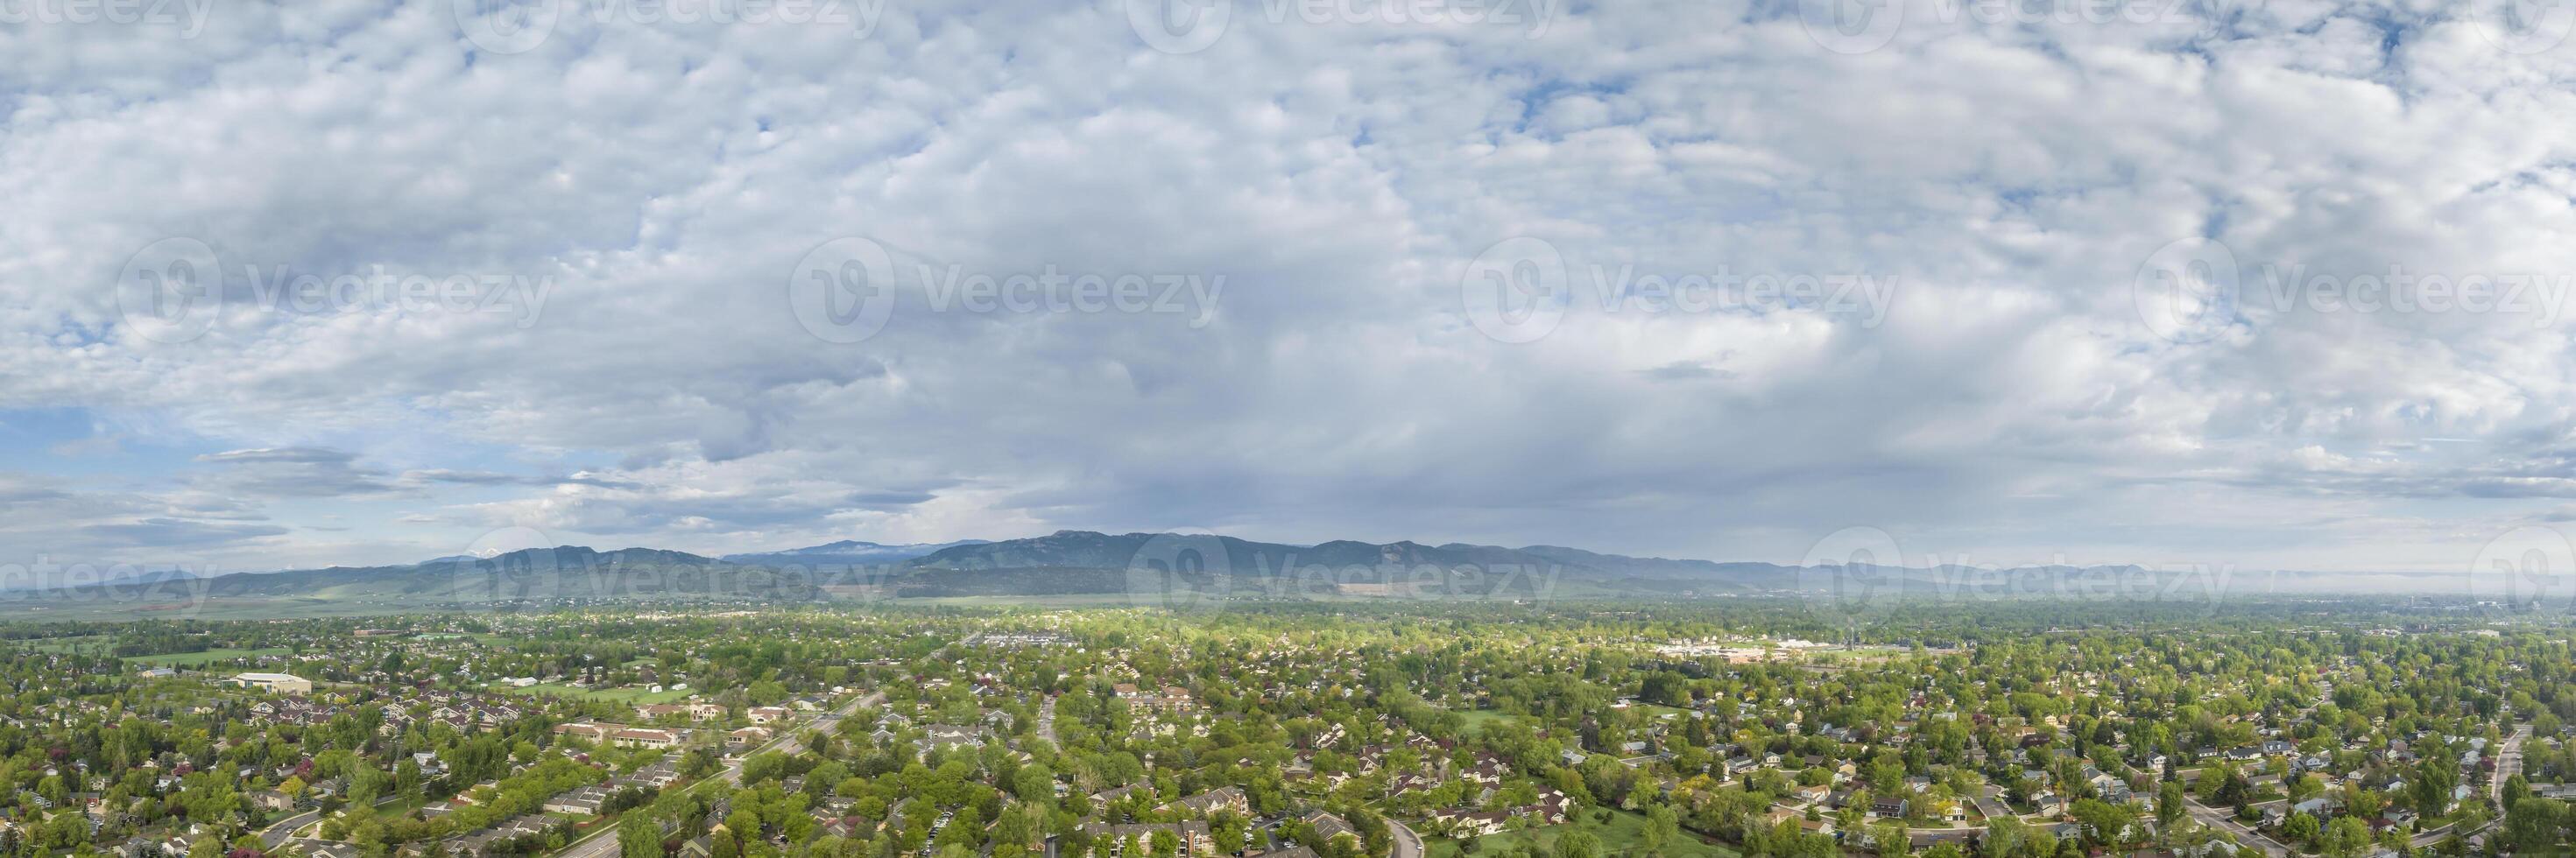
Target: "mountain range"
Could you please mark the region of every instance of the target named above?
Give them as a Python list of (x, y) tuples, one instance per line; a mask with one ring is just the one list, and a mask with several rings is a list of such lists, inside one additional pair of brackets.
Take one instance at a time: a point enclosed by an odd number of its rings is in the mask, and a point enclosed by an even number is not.
[(1420, 592), (1638, 594), (1673, 595), (1805, 591), (1852, 587), (1966, 587), (1969, 592), (2033, 592), (2077, 582), (2118, 581), (2130, 586), (2171, 587), (2192, 573), (2127, 566), (2046, 566), (1994, 569), (1971, 567), (1807, 566), (1626, 556), (1544, 544), (1517, 548), (1459, 543), (1331, 541), (1308, 545), (1252, 541), (1228, 536), (1064, 530), (1033, 538), (891, 545), (851, 540), (778, 551), (709, 556), (643, 547), (603, 551), (577, 546), (531, 549), (490, 556), (454, 555), (408, 565), (327, 568), (205, 577), (150, 575), (88, 586), (0, 592), (0, 608), (9, 603), (195, 604), (208, 599), (417, 606), (561, 604), (702, 599), (767, 602), (898, 596), (1110, 594), (1183, 589), (1230, 598), (1292, 592), (1380, 595)]
[(802, 564), (844, 564), (865, 565), (897, 563), (955, 547), (988, 544), (988, 540), (965, 540), (941, 543), (903, 544), (883, 544), (853, 540), (844, 540), (821, 545), (780, 551), (723, 555), (724, 562), (757, 565)]

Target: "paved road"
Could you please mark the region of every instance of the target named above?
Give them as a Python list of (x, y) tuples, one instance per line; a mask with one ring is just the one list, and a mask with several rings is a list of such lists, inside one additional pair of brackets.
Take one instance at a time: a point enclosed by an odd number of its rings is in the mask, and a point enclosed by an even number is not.
[[(319, 820), (321, 812), (317, 809), (284, 818), (259, 831), (258, 835), (269, 850), (273, 850), (287, 840), (292, 838), (294, 832)], [(397, 795), (384, 797), (375, 802), (375, 806), (382, 806), (400, 799)]]
[[(2276, 841), (2238, 822), (2225, 810), (2206, 807), (2194, 799), (2186, 799), (2187, 808), (2192, 816), (2202, 822), (2237, 834), (2241, 842), (2250, 843), (2275, 858), (2286, 856), (2289, 851)], [(2504, 780), (2520, 772), (2522, 764), (2521, 746), (2531, 733), (2530, 727), (2518, 727), (2498, 750), (2498, 767), (2490, 786), (2490, 795), (2501, 807), (2501, 789)], [(2454, 834), (2448, 827), (2414, 835), (2409, 841), (2413, 847), (2422, 848), (2434, 845)], [(2500, 822), (2500, 817), (2477, 829), (2456, 833), (2464, 837), (2478, 833)]]
[[(783, 729), (781, 735), (769, 744), (744, 754), (710, 781), (720, 781), (730, 784), (739, 783), (745, 763), (752, 754), (774, 751), (789, 754), (799, 753), (803, 748), (800, 737), (808, 728), (830, 734), (842, 719), (847, 718), (861, 708), (881, 705), (886, 699), (882, 692), (873, 692), (805, 724)], [(559, 858), (617, 858), (620, 851), (613, 827), (604, 827), (592, 835), (569, 846), (559, 854)], [(689, 788), (694, 790), (708, 781), (703, 781)]]
[[(2502, 822), (2502, 788), (2507, 779), (2521, 772), (2523, 763), (2522, 746), (2532, 733), (2530, 726), (2517, 726), (2497, 750), (2497, 766), (2489, 785), (2489, 797), (2499, 811), (2497, 816), (2478, 828), (2456, 832), (2457, 836), (2464, 838), (2480, 833)], [(2456, 833), (2446, 828), (2416, 835), (2409, 843), (2418, 848), (2433, 846)]]
[(2291, 853), (2289, 849), (2271, 838), (2237, 821), (2230, 810), (2209, 807), (2200, 803), (2197, 799), (2186, 796), (2185, 807), (2190, 816), (2204, 824), (2235, 834), (2241, 844), (2252, 845), (2273, 858), (2285, 858)]
[(2520, 773), (2523, 763), (2522, 748), (2525, 741), (2532, 733), (2532, 728), (2526, 725), (2516, 727), (2513, 733), (2505, 739), (2497, 755), (2498, 766), (2490, 784), (2490, 798), (2498, 808), (2502, 807), (2502, 789), (2507, 779)]
[(1386, 819), (1390, 829), (1392, 843), (1391, 858), (1422, 858), (1425, 852), (1421, 838), (1411, 829), (1400, 821), (1390, 817)]
[(259, 836), (268, 849), (273, 850), (290, 838), (293, 832), (318, 820), (321, 815), (318, 809), (294, 815), (281, 820), (260, 831)]
[(602, 828), (586, 839), (578, 841), (570, 846), (561, 854), (567, 858), (616, 858), (621, 851), (613, 826)]
[[(812, 721), (796, 727), (785, 728), (779, 739), (761, 749), (756, 749), (754, 753), (773, 751), (792, 755), (802, 751), (801, 735), (809, 731), (832, 734), (839, 722), (853, 714), (859, 709), (881, 705), (886, 699), (882, 692), (872, 692), (838, 709), (819, 716)], [(729, 783), (739, 783), (743, 765), (749, 757), (748, 752), (718, 777)]]

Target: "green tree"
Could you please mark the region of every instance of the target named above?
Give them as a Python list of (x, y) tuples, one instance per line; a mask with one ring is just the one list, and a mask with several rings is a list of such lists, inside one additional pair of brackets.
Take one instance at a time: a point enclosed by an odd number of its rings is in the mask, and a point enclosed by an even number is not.
[(2555, 844), (2564, 821), (2563, 805), (2559, 802), (2543, 800), (2527, 800), (2514, 803), (2505, 814), (2504, 837), (2516, 850), (2528, 850)]
[(1646, 810), (1646, 825), (1641, 833), (1642, 844), (1648, 854), (1659, 854), (1664, 847), (1671, 843), (1679, 833), (1679, 817), (1672, 808), (1658, 803)]
[(1902, 821), (1890, 819), (1879, 822), (1870, 827), (1869, 831), (1876, 854), (1882, 858), (1903, 858), (1910, 853), (1910, 841)]
[(2457, 782), (2457, 774), (2447, 759), (2437, 753), (2420, 766), (2410, 787), (2417, 812), (2424, 817), (2435, 817), (2446, 813), (2450, 808)]
[(2177, 781), (2168, 780), (2159, 785), (2155, 810), (2155, 815), (2160, 831), (2169, 831), (2183, 819), (2187, 813), (2186, 795), (2182, 785)]
[(2327, 858), (2353, 858), (2369, 845), (2370, 837), (2367, 826), (2358, 818), (2345, 816), (2336, 819), (2326, 827), (2319, 839), (2320, 852)]
[(2287, 818), (2282, 827), (2283, 836), (2293, 843), (2311, 843), (2322, 831), (2321, 825), (2315, 817), (2303, 812), (2293, 814)]
[(651, 818), (650, 814), (639, 809), (626, 815), (619, 823), (616, 835), (621, 858), (664, 858), (663, 840), (659, 825)]
[(2030, 831), (2028, 825), (2017, 817), (2007, 815), (1988, 819), (1988, 832), (1981, 842), (1981, 850), (1985, 858), (2009, 858), (2030, 842)]
[(1588, 831), (1577, 830), (1563, 834), (1557, 838), (1552, 850), (1552, 858), (1600, 858), (1601, 851), (1600, 842), (1597, 836)]
[(1246, 847), (1247, 823), (1241, 816), (1230, 811), (1219, 813), (1211, 823), (1211, 836), (1218, 852), (1229, 855)]

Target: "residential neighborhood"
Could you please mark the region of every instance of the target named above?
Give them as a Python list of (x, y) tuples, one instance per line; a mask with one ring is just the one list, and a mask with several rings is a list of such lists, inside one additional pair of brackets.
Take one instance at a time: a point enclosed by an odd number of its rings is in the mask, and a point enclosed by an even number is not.
[(2068, 858), (2117, 852), (2207, 858), (2493, 856), (2559, 849), (2576, 817), (2568, 629), (2488, 625), (2452, 611), (2331, 621), (2274, 608), (2143, 633), (2000, 604), (1905, 634), (1822, 643), (1795, 606), (1754, 603), (1591, 607), (1351, 605), (1371, 622), (1249, 610), (1182, 618), (1112, 609), (946, 611), (757, 609), (662, 615), (404, 616), (15, 631), (5, 655), (22, 692), (0, 703), (0, 778), (18, 786), (0, 811), (0, 844), (24, 853), (114, 851), (124, 858), (643, 856), (1262, 856), (1642, 855)]

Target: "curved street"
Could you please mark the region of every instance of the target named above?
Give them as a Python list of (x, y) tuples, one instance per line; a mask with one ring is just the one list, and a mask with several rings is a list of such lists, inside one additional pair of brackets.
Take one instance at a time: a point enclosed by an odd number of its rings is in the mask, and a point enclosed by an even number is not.
[(1420, 858), (1425, 854), (1424, 845), (1419, 835), (1399, 820), (1387, 816), (1392, 841), (1391, 858)]

